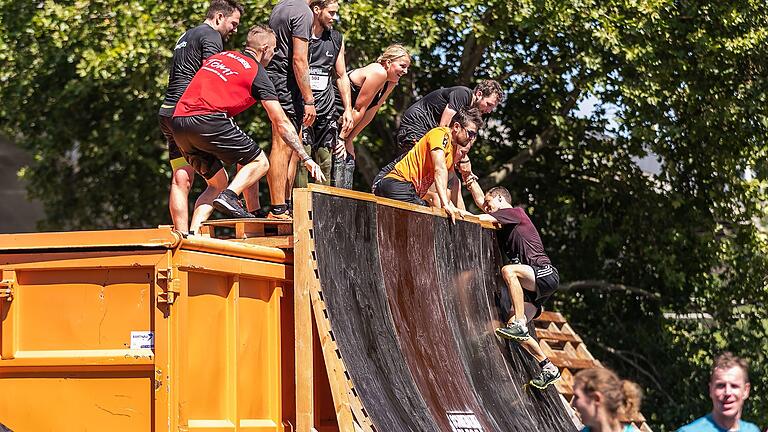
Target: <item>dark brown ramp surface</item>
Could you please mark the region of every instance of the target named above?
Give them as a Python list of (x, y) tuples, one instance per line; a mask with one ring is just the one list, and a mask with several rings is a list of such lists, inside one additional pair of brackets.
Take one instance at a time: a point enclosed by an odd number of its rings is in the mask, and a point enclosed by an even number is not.
[(499, 305), (498, 253), (494, 233), (475, 224), (460, 222), (455, 225), (443, 218), (390, 207), (370, 202), (318, 193), (312, 193), (312, 223), (318, 273), (328, 319), (346, 371), (369, 418), (378, 431), (536, 431), (557, 432), (576, 431), (554, 387), (544, 392), (526, 389), (525, 385), (537, 369), (534, 361), (516, 345), (501, 342), (492, 333), (501, 316)]
[(428, 432), (440, 430), (428, 413), (427, 406), (413, 380), (401, 351), (387, 302), (376, 234), (376, 203), (360, 201), (320, 194), (313, 194), (313, 229), (320, 281), (330, 321), (347, 370), (369, 416), (379, 431), (421, 431)]
[[(500, 276), (496, 239), (493, 231), (482, 228), (476, 224), (462, 222), (452, 225), (447, 219), (437, 218), (434, 224), (434, 243), (436, 248), (444, 248), (443, 258), (437, 262), (437, 271), (442, 297), (466, 373), (472, 383), (472, 387), (494, 424), (494, 430), (511, 431), (572, 431), (576, 430), (563, 408), (559, 394), (553, 386), (543, 392), (524, 385), (538, 370), (536, 362), (513, 343), (501, 341), (494, 334), (495, 328), (500, 325), (501, 301), (501, 291), (505, 286)], [(449, 248), (443, 245), (456, 245)]]
[(436, 248), (433, 228), (439, 219), (433, 216), (380, 205), (378, 212), (378, 237), (386, 290), (401, 348), (419, 389), (441, 430), (451, 430), (449, 413), (461, 413), (474, 417), (484, 431), (491, 428), (467, 378), (451, 330), (452, 323), (447, 319), (441, 298), (441, 289), (436, 270), (439, 262), (444, 260), (445, 247)]

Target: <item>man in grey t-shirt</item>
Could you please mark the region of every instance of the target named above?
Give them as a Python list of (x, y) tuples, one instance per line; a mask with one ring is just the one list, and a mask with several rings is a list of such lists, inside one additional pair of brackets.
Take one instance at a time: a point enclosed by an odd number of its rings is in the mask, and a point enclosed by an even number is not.
[[(289, 118), (296, 126), (297, 130), (301, 130), (301, 125), (310, 126), (314, 123), (316, 113), (309, 75), (309, 60), (308, 47), (312, 29), (313, 15), (307, 0), (281, 0), (274, 8), (270, 16), (269, 25), (275, 33), (277, 41), (274, 57), (267, 70), (269, 76), (275, 86), (282, 106)], [(270, 169), (267, 175), (272, 207), (268, 217), (283, 219), (291, 218), (287, 211), (286, 196), (289, 192), (289, 175), (288, 168), (292, 152), (291, 148), (281, 140), (279, 135), (273, 130), (270, 157)]]

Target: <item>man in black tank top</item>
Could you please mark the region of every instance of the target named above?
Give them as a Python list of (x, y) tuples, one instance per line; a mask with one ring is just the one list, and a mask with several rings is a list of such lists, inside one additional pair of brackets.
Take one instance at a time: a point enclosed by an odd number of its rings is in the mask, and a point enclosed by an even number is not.
[(166, 94), (159, 110), (158, 115), (161, 130), (167, 142), (170, 162), (173, 170), (169, 199), (169, 208), (173, 224), (176, 229), (183, 232), (188, 231), (189, 218), (188, 211), (188, 196), (194, 177), (194, 171), (184, 158), (175, 141), (172, 128), (172, 118), (176, 105), (204, 60), (213, 55), (223, 51), (223, 41), (228, 39), (230, 35), (235, 33), (243, 10), (242, 6), (235, 0), (212, 0), (207, 11), (204, 23), (185, 32), (177, 41), (173, 52)]
[[(333, 150), (339, 135), (338, 123), (339, 115), (342, 115), (342, 127), (350, 127), (352, 121), (349, 77), (346, 73), (343, 38), (341, 34), (332, 28), (333, 21), (338, 13), (339, 7), (338, 0), (311, 0), (309, 6), (313, 14), (312, 33), (309, 44), (310, 61), (309, 65), (310, 83), (315, 101), (317, 116), (313, 125), (303, 127), (302, 136), (305, 149), (320, 166), (326, 179), (323, 184), (330, 185)], [(294, 187), (306, 187), (308, 180), (308, 172), (305, 167), (299, 165), (296, 175)], [(335, 103), (336, 88), (342, 97), (343, 111), (337, 114)], [(297, 164), (298, 160), (294, 157), (291, 162), (290, 173)]]
[(503, 93), (500, 85), (495, 80), (483, 80), (472, 90), (467, 87), (459, 86), (439, 89), (431, 92), (411, 105), (403, 114), (396, 134), (397, 156), (393, 162), (382, 168), (373, 181), (373, 191), (383, 177), (389, 173), (402, 158), (424, 135), (435, 127), (448, 126), (452, 118), (460, 108), (476, 107), (484, 115), (493, 111), (503, 98)]

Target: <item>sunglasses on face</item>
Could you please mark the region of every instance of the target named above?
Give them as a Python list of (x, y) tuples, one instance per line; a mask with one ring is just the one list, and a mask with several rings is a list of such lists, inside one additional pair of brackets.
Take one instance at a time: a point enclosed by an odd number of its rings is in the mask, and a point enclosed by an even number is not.
[(477, 131), (470, 130), (465, 128), (465, 130), (467, 133), (468, 140), (474, 140), (477, 136)]

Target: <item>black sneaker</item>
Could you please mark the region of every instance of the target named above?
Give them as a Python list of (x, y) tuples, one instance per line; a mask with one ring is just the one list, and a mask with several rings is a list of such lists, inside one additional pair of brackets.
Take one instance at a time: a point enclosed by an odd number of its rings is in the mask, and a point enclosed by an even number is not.
[(214, 199), (212, 205), (215, 208), (226, 216), (232, 218), (250, 218), (253, 216), (244, 209), (237, 198), (233, 198), (222, 192)]
[(529, 383), (532, 386), (539, 389), (546, 389), (550, 385), (558, 381), (561, 377), (561, 373), (559, 369), (553, 372), (554, 371), (544, 368), (540, 374), (532, 379)]

